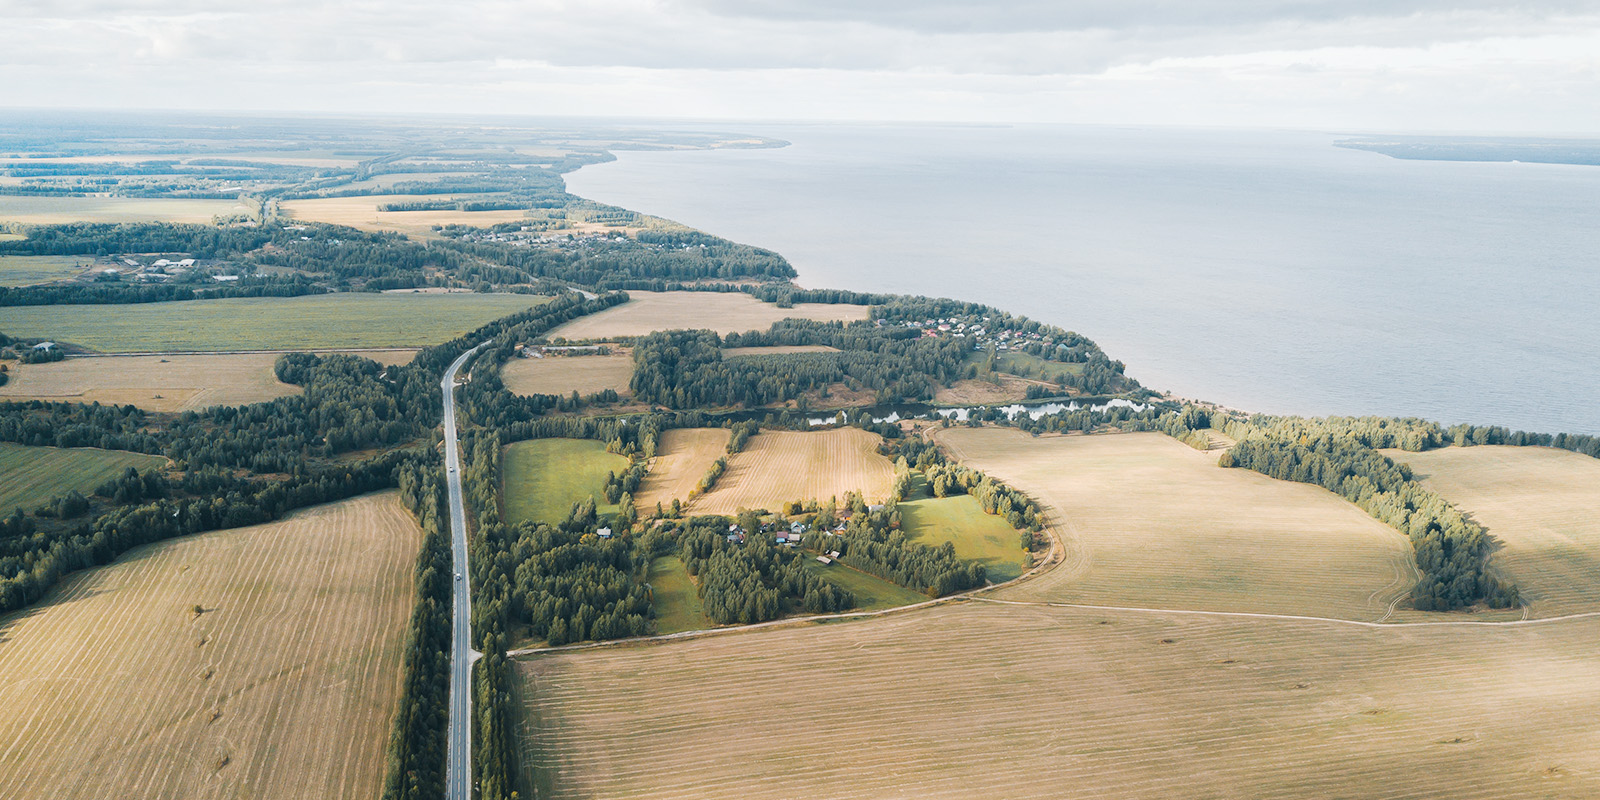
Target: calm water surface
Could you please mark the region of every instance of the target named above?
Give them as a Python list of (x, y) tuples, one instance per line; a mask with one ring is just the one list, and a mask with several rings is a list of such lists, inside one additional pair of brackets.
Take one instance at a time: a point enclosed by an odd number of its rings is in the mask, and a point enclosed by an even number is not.
[(1492, 422), (1530, 429), (1600, 433), (1600, 226), (1600, 167), (1403, 161), (1331, 146), (1338, 136), (1289, 132), (1230, 132), (1067, 127), (747, 126), (737, 129), (792, 141), (783, 149), (697, 152), (621, 152), (617, 162), (589, 167), (567, 177), (576, 194), (669, 218), (786, 255), (806, 286), (928, 294), (979, 300), (1092, 336), (1146, 385), (1253, 410), (1288, 413), (1417, 415), (1444, 421)]

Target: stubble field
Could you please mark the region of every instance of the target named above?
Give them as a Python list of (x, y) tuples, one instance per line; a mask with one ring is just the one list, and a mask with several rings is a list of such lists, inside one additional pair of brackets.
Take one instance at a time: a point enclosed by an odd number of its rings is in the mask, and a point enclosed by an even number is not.
[(546, 298), (513, 294), (409, 294), (343, 293), (286, 298), (236, 298), (128, 305), (63, 305), (0, 308), (0, 330), (14, 336), (45, 337), (108, 353), (188, 351), (289, 350), (426, 346), (448, 341), (493, 320), (537, 305)]
[(574, 320), (551, 331), (548, 336), (576, 340), (605, 339), (641, 336), (657, 331), (680, 329), (707, 329), (722, 333), (764, 330), (779, 320), (793, 318), (799, 319), (852, 321), (867, 319), (868, 307), (860, 305), (800, 303), (787, 310), (742, 293), (706, 292), (661, 292), (629, 291), (630, 302)]
[(1501, 546), (1491, 559), (1491, 566), (1516, 582), (1531, 617), (1543, 617), (1600, 610), (1600, 460), (1563, 450), (1534, 447), (1480, 446), (1443, 448), (1420, 453), (1385, 451), (1391, 458), (1410, 465), (1423, 483), (1484, 525)]
[(0, 399), (85, 403), (97, 402), (108, 405), (130, 404), (152, 411), (184, 411), (216, 405), (236, 405), (264, 401), (299, 393), (301, 388), (278, 381), (273, 368), (277, 353), (249, 354), (148, 356), (105, 358), (75, 358), (46, 364), (14, 365), (10, 382), (0, 388)]
[(687, 502), (691, 491), (716, 459), (726, 456), (726, 447), (731, 434), (727, 429), (715, 428), (692, 429), (680, 428), (663, 431), (658, 442), (657, 455), (635, 498), (635, 505), (643, 513), (653, 514), (655, 505), (659, 502), (664, 508), (670, 506), (672, 499), (678, 499)]
[(376, 797), (382, 790), (389, 730), (399, 696), (402, 646), (413, 601), (412, 569), (422, 533), (391, 491), (305, 510), (277, 523), (197, 535), (135, 550), (106, 567), (77, 574), (33, 609), (0, 622), (0, 779), (8, 796), (237, 798)]
[(1382, 619), (1415, 581), (1408, 540), (1351, 504), (1319, 487), (1275, 480), (1247, 470), (1218, 468), (1215, 453), (1201, 453), (1158, 433), (1033, 438), (1015, 430), (952, 428), (938, 432), (938, 440), (966, 463), (1009, 483), (1052, 509), (1067, 552), (1064, 565), (999, 595), (1008, 598), (1106, 605), (1312, 615), (1368, 620)]
[(528, 782), (541, 798), (707, 798), (1086, 798), (1104, 799), (1317, 797), (1456, 798), (1582, 798), (1600, 795), (1600, 684), (1599, 619), (1514, 627), (1368, 628), (1345, 623), (1193, 616), (1005, 605), (972, 601), (855, 623), (778, 629), (662, 644), (536, 655), (518, 661), (524, 705), (523, 756)]
[(378, 211), (379, 204), (438, 201), (453, 199), (500, 199), (486, 197), (478, 198), (462, 195), (390, 195), (379, 195), (292, 200), (281, 203), (281, 208), (297, 219), (341, 225), (367, 231), (390, 231), (425, 237), (433, 234), (433, 226), (454, 224), (486, 226), (528, 218), (527, 210), (502, 210), (467, 212), (453, 210), (421, 211)]
[(894, 482), (893, 464), (876, 451), (882, 438), (856, 428), (840, 428), (818, 432), (764, 431), (751, 437), (742, 451), (729, 457), (728, 468), (715, 487), (689, 505), (696, 514), (732, 514), (743, 508), (776, 510), (784, 501), (816, 499), (825, 502), (836, 495), (842, 501), (846, 491), (861, 491), (870, 503), (884, 502)]
[(102, 483), (120, 475), (129, 467), (145, 470), (160, 468), (168, 462), (165, 457), (120, 451), (83, 448), (34, 447), (0, 442), (0, 516), (7, 515), (19, 507), (29, 510), (56, 497), (75, 490), (86, 496)]
[(616, 354), (533, 358), (513, 358), (502, 367), (501, 376), (507, 389), (519, 395), (545, 394), (568, 395), (574, 391), (584, 396), (610, 389), (624, 395), (629, 394), (634, 365), (631, 355)]

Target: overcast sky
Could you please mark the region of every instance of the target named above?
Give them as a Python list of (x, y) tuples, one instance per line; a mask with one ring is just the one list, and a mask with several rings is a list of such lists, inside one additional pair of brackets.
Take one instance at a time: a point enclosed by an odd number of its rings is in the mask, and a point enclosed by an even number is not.
[(0, 0), (0, 106), (475, 113), (805, 120), (825, 119), (1123, 123), (1401, 130), (1600, 132), (1600, 0), (1501, 2), (1474, 0), (993, 0), (986, 2), (883, 0), (366, 0), (352, 3), (317, 0)]

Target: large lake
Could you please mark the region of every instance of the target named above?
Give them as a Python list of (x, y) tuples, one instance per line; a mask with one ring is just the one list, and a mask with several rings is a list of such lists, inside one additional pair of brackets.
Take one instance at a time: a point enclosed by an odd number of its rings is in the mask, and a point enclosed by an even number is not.
[(782, 149), (619, 153), (619, 160), (567, 176), (578, 195), (674, 219), (709, 232), (779, 251), (795, 265), (805, 286), (952, 296), (985, 302), (1087, 334), (1146, 385), (1251, 410), (1309, 414), (1386, 414), (1502, 424), (1534, 430), (1600, 433), (1600, 167), (1407, 161), (1332, 146), (1341, 137), (1325, 134), (1068, 127), (805, 126), (719, 125), (720, 129), (775, 136), (794, 143)]

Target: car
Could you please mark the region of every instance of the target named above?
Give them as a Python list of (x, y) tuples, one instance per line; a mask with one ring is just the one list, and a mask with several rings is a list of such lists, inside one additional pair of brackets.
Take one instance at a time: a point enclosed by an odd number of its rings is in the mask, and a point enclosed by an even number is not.
[(455, 576), (455, 580), (457, 581), (461, 581), (462, 579), (462, 574), (460, 573), (456, 573)]

